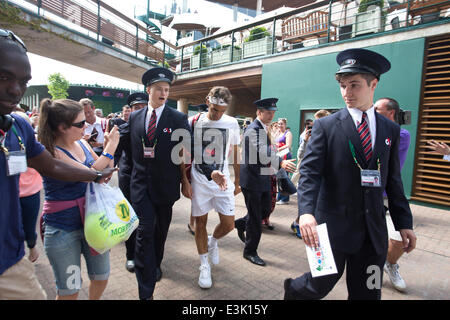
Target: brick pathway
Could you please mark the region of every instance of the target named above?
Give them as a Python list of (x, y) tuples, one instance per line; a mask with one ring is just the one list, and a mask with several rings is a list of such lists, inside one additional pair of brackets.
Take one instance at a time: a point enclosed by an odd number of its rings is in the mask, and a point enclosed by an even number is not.
[[(297, 214), (297, 198), (292, 196), (289, 205), (277, 206), (270, 221), (276, 226), (272, 232), (264, 228), (258, 252), (267, 263), (267, 267), (260, 267), (252, 264), (242, 257), (243, 244), (239, 239), (235, 230), (219, 242), (220, 252), (220, 264), (212, 267), (213, 287), (208, 290), (201, 289), (197, 286), (199, 261), (193, 236), (188, 232), (187, 226), (190, 210), (190, 201), (182, 197), (174, 206), (173, 219), (166, 244), (165, 257), (162, 264), (163, 278), (156, 286), (155, 299), (160, 300), (172, 299), (209, 300), (247, 299), (252, 300), (279, 300), (283, 298), (283, 282), (285, 278), (298, 276), (309, 270), (304, 243), (295, 237), (289, 227)], [(385, 275), (383, 283), (382, 300), (403, 299), (450, 299), (450, 211), (415, 205), (411, 205), (414, 217), (414, 228), (418, 239), (417, 248), (410, 254), (403, 256), (400, 261), (400, 271), (408, 286), (407, 293), (401, 294), (394, 289)], [(138, 300), (137, 285), (135, 275), (125, 270), (125, 245), (121, 244), (111, 250), (111, 273), (108, 285), (102, 299)], [(52, 270), (39, 239), (38, 246), (41, 254), (35, 265), (39, 280), (48, 294), (48, 299), (54, 299), (56, 294)], [(347, 294), (344, 275), (333, 290), (325, 299), (347, 299)], [(83, 285), (78, 299), (88, 299), (88, 278), (84, 261), (82, 267)], [(239, 194), (236, 199), (236, 208), (237, 218), (245, 215), (246, 211), (243, 195)], [(219, 220), (214, 211), (209, 216), (208, 230), (210, 234)]]

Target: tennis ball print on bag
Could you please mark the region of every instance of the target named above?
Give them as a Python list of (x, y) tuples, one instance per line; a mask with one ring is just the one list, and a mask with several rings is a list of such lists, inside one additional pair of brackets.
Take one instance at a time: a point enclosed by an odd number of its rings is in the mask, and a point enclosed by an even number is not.
[(128, 238), (130, 234), (129, 230), (133, 227), (138, 217), (135, 214), (130, 220), (129, 207), (125, 201), (121, 201), (116, 205), (115, 212), (120, 221), (115, 223), (110, 220), (106, 212), (92, 213), (87, 216), (85, 223), (85, 234), (86, 240), (91, 247), (100, 252), (108, 250)]

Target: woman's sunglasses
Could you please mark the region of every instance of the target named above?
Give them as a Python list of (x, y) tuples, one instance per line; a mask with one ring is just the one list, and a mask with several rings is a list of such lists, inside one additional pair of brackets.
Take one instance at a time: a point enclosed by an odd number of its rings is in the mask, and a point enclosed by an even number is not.
[(72, 123), (72, 126), (82, 129), (80, 128), (83, 128), (85, 125), (86, 120), (84, 120), (76, 123)]
[(8, 38), (18, 43), (27, 51), (27, 49), (23, 41), (16, 35), (11, 31), (10, 30), (0, 29), (0, 37)]

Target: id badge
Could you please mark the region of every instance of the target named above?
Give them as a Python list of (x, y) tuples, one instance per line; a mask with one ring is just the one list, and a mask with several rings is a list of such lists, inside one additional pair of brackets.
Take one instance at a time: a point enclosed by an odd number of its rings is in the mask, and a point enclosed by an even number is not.
[(376, 170), (361, 170), (361, 185), (367, 187), (381, 187), (381, 182), (380, 171)]
[(27, 171), (27, 165), (26, 154), (24, 150), (19, 150), (21, 151), (16, 151), (8, 152), (10, 153), (6, 156), (7, 172), (7, 176), (11, 176), (19, 174)]
[(144, 158), (154, 158), (155, 156), (155, 148), (153, 147), (145, 147), (144, 145), (143, 149), (144, 153)]

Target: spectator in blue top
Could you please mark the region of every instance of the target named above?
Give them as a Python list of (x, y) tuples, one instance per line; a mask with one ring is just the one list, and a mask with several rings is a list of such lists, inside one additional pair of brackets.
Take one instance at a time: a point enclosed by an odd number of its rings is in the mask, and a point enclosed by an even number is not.
[(14, 110), (26, 91), (28, 81), (31, 79), (31, 69), (25, 45), (12, 31), (0, 29), (0, 191), (0, 253), (0, 300), (9, 299), (45, 299), (46, 295), (39, 283), (34, 272), (34, 268), (30, 261), (25, 258), (24, 242), (25, 238), (22, 223), (19, 201), (19, 174), (27, 169), (27, 165), (35, 169), (43, 175), (66, 181), (71, 181), (75, 180), (100, 182), (111, 175), (114, 169), (109, 169), (99, 172), (86, 168), (75, 167), (53, 158), (49, 152), (45, 150), (41, 144), (36, 141), (33, 128), (23, 119), (19, 116), (10, 114)]
[[(45, 201), (43, 212), (43, 219), (45, 224), (44, 239), (44, 248), (53, 270), (56, 282), (57, 292), (57, 300), (77, 299), (78, 292), (81, 288), (81, 253), (85, 258), (90, 280), (89, 298), (93, 300), (99, 299), (106, 287), (110, 269), (109, 264), (109, 251), (102, 254), (96, 254), (91, 251), (85, 239), (83, 230), (84, 210), (84, 199), (87, 187), (87, 182), (68, 182), (44, 176)], [(83, 107), (78, 102), (67, 99), (56, 100), (44, 99), (41, 104), (41, 113), (39, 127), (38, 139), (54, 157), (69, 164), (82, 168), (86, 167), (101, 170), (109, 166), (113, 166), (113, 155), (119, 141), (118, 127), (114, 126), (110, 133), (105, 133), (105, 142), (102, 154), (99, 158), (89, 144), (83, 138), (86, 121)]]

